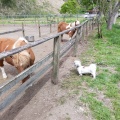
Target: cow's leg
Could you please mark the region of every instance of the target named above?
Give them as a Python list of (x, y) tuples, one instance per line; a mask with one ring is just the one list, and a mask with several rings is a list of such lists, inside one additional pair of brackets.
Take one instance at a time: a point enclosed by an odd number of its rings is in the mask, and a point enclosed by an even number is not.
[(7, 75), (6, 75), (3, 63), (3, 60), (0, 60), (0, 68), (2, 72), (2, 75), (4, 79), (7, 78)]
[(69, 40), (70, 40), (76, 36), (74, 36), (75, 30), (72, 30), (74, 31), (70, 31), (68, 34), (69, 36)]
[(69, 40), (71, 40), (71, 37), (69, 37)]
[(7, 75), (6, 75), (4, 67), (0, 67), (1, 71), (2, 71), (2, 75), (4, 79), (7, 78)]
[[(20, 73), (25, 70), (23, 67), (19, 66), (20, 67), (17, 67), (19, 73)], [(29, 75), (23, 79), (22, 82), (23, 83), (26, 81), (30, 78), (30, 75)]]
[(72, 36), (71, 32), (72, 34), (72, 31), (69, 31), (68, 36), (69, 34), (69, 40), (71, 40)]

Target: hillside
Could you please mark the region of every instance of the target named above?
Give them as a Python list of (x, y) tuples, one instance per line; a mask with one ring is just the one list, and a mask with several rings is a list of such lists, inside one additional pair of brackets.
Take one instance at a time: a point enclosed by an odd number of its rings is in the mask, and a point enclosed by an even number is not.
[(58, 14), (61, 7), (61, 5), (65, 2), (62, 0), (24, 0), (26, 1), (20, 0), (17, 0), (9, 2), (8, 3), (3, 1), (2, 3), (0, 0), (0, 14), (3, 15), (13, 15), (20, 14), (18, 15), (29, 14)]
[(53, 12), (54, 13), (59, 13), (59, 11), (61, 7), (62, 4), (63, 6), (64, 2), (63, 0), (37, 0), (37, 2), (40, 6), (44, 6), (43, 7), (48, 9), (48, 10)]

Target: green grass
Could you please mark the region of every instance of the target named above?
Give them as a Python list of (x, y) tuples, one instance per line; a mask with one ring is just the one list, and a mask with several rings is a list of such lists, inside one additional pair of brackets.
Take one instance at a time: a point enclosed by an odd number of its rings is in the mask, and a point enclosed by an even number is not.
[(91, 109), (93, 113), (93, 117), (95, 117), (95, 119), (100, 120), (112, 120), (111, 112), (108, 108), (104, 106), (102, 102), (101, 102), (97, 99), (93, 96), (95, 95), (89, 94), (88, 94), (84, 97), (79, 98), (82, 99), (80, 100), (88, 104), (90, 109)]
[[(97, 76), (95, 80), (93, 80), (91, 76), (85, 75), (81, 77), (77, 75), (76, 69), (72, 70), (69, 78), (68, 78), (62, 83), (62, 87), (65, 89), (69, 89), (73, 92), (70, 93), (73, 94), (79, 95), (80, 91), (84, 95), (80, 96), (79, 100), (84, 103), (88, 104), (90, 110), (95, 120), (120, 120), (120, 71), (120, 26), (118, 25), (113, 25), (113, 29), (109, 31), (107, 29), (106, 31), (106, 26), (103, 26), (103, 38), (98, 40), (97, 35), (97, 31), (94, 31), (93, 35), (89, 36), (88, 42), (89, 44), (88, 50), (83, 54), (79, 57), (82, 62), (83, 65), (87, 65), (91, 63), (91, 62), (96, 63), (97, 63)], [(104, 97), (103, 100), (99, 99), (100, 94), (98, 93), (103, 93)], [(104, 102), (108, 100), (112, 106), (113, 107), (111, 107)]]

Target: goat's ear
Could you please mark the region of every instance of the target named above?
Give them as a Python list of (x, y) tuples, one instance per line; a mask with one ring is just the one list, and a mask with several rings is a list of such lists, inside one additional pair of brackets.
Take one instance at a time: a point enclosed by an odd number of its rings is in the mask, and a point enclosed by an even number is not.
[(11, 56), (9, 57), (13, 58), (13, 56)]
[(13, 59), (16, 57), (13, 56), (9, 56)]

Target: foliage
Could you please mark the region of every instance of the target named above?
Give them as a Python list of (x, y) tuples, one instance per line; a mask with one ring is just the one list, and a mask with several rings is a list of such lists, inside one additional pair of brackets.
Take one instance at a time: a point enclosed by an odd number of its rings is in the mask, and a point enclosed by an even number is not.
[(99, 21), (102, 13), (103, 13), (105, 20), (107, 24), (107, 29), (110, 29), (108, 30), (112, 29), (112, 26), (114, 22), (115, 24), (116, 16), (116, 15), (120, 7), (120, 1), (118, 0), (77, 0), (78, 3), (85, 7), (86, 7), (87, 11), (88, 10), (95, 8), (98, 8), (99, 10)]
[(12, 6), (16, 4), (16, 0), (0, 0), (0, 2), (5, 8), (5, 6), (8, 7), (14, 7)]
[(77, 1), (79, 4), (80, 5), (84, 7), (85, 7), (86, 10), (92, 10), (96, 4), (97, 2), (97, 0), (77, 0)]
[(68, 0), (68, 1), (64, 3), (61, 7), (60, 13), (64, 13), (75, 14), (79, 12), (80, 8), (80, 7), (77, 2), (76, 0)]

